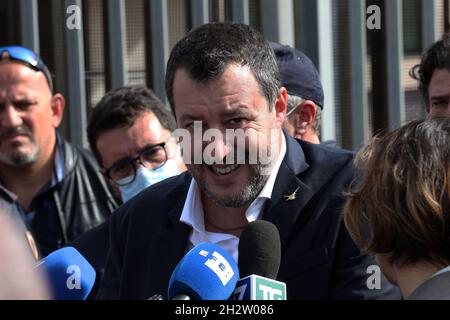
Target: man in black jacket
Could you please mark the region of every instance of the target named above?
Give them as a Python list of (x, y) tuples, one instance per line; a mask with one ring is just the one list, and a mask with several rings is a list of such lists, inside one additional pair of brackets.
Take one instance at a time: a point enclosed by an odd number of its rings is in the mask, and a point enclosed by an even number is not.
[(27, 227), (35, 237), (40, 253), (44, 256), (66, 244), (80, 235), (104, 221), (118, 205), (100, 173), (96, 160), (88, 151), (75, 148), (62, 138), (57, 129), (62, 119), (65, 102), (63, 96), (58, 93), (54, 94), (52, 80), (48, 69), (37, 55), (26, 48), (13, 46), (0, 48), (0, 186), (3, 190), (0, 200), (0, 206), (8, 208), (22, 217)]
[[(400, 297), (399, 292), (382, 278), (373, 287), (370, 280), (374, 259), (361, 251), (350, 238), (343, 224), (341, 209), (345, 199), (343, 192), (352, 181), (352, 153), (296, 140), (283, 133), (281, 128), (286, 112), (286, 89), (280, 86), (278, 69), (273, 51), (262, 35), (245, 24), (212, 23), (204, 25), (192, 31), (175, 45), (168, 62), (166, 78), (166, 93), (177, 120), (178, 132), (182, 138), (183, 157), (189, 172), (165, 180), (148, 188), (119, 208), (110, 218), (110, 250), (101, 287), (98, 297), (114, 299), (146, 299), (155, 294), (167, 294), (168, 282), (174, 269), (187, 250), (203, 242), (215, 243), (225, 249), (237, 260), (239, 238), (244, 227), (250, 222), (260, 219), (271, 221), (278, 229), (281, 240), (281, 263), (277, 279), (287, 283), (287, 299), (359, 299)], [(243, 144), (236, 143), (239, 133), (245, 133)]]

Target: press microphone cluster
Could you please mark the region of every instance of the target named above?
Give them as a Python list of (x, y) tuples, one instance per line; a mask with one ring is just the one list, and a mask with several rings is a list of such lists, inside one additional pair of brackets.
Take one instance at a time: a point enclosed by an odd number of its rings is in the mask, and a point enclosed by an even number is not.
[[(272, 223), (258, 220), (247, 225), (242, 233), (239, 244), (239, 268), (234, 260), (225, 250), (218, 246), (210, 243), (201, 243), (189, 251), (178, 264), (172, 274), (169, 282), (167, 298), (171, 300), (286, 300), (286, 284), (272, 279), (277, 277), (281, 259), (281, 245), (278, 230)], [(161, 294), (156, 294), (148, 300), (165, 300)], [(239, 281), (239, 272), (241, 277)]]
[(277, 276), (281, 260), (281, 243), (278, 230), (275, 225), (267, 221), (261, 220), (256, 220), (246, 226), (241, 235), (239, 245), (239, 255), (238, 264), (241, 278), (238, 282), (232, 296), (232, 300), (287, 300), (286, 284), (282, 282), (274, 280)]
[(96, 273), (94, 269), (85, 258), (81, 255), (79, 251), (72, 247), (64, 247), (53, 252), (44, 258), (36, 265), (35, 269), (41, 269), (46, 276), (50, 286), (53, 299), (58, 300), (85, 300), (94, 286)]

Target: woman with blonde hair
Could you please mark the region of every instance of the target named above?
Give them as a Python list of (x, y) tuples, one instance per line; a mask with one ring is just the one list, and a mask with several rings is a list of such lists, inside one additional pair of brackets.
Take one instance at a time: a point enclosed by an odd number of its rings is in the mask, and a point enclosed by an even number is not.
[(414, 121), (382, 137), (376, 137), (357, 155), (356, 164), (362, 171), (362, 180), (356, 189), (351, 191), (344, 210), (344, 219), (351, 236), (362, 249), (375, 255), (383, 272), (390, 281), (398, 285), (406, 299), (450, 299), (450, 118), (444, 117), (427, 120)]

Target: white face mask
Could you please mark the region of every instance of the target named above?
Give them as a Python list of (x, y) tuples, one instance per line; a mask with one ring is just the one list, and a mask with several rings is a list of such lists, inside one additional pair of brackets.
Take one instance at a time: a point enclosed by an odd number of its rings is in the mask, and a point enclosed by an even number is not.
[[(156, 169), (152, 169), (143, 167), (138, 168), (136, 172), (136, 176), (133, 182), (129, 184), (123, 186), (119, 186), (122, 197), (124, 203), (149, 186), (165, 179), (179, 174), (180, 172), (178, 168), (177, 163), (175, 159), (168, 159), (163, 166)], [(119, 182), (123, 180), (128, 180), (128, 178), (121, 179)]]

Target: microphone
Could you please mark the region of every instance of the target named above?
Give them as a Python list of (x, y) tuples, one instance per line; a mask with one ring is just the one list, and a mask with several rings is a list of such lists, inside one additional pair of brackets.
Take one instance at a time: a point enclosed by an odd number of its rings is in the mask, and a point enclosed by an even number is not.
[(239, 257), (238, 262), (241, 278), (238, 282), (232, 296), (232, 300), (286, 300), (286, 284), (275, 280), (277, 276), (281, 260), (281, 243), (278, 230), (275, 225), (267, 221), (261, 220), (257, 220), (248, 224), (242, 232), (239, 243)]
[(188, 252), (181, 260), (176, 267), (171, 276), (168, 287), (168, 300), (227, 300), (232, 293), (236, 285), (239, 275), (238, 267), (235, 261), (225, 250), (218, 246), (204, 242), (199, 244)]
[(51, 288), (52, 296), (55, 300), (85, 300), (95, 284), (96, 273), (94, 269), (86, 259), (73, 247), (64, 247), (53, 252), (41, 260), (34, 268), (41, 269), (46, 275)]

